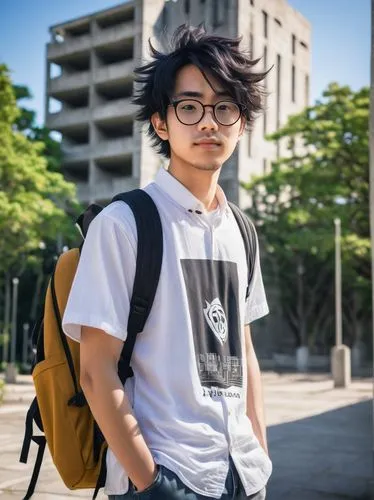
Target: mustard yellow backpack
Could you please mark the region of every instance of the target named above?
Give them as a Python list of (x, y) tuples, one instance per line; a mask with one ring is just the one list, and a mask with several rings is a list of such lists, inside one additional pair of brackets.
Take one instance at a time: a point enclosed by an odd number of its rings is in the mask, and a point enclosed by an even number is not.
[[(69, 489), (95, 488), (94, 499), (105, 482), (106, 473), (105, 460), (107, 446), (90, 410), (79, 383), (80, 377), (79, 344), (66, 336), (63, 331), (61, 322), (79, 260), (81, 247), (69, 250), (60, 256), (50, 279), (46, 294), (43, 315), (34, 327), (35, 358), (32, 374), (36, 395), (27, 413), (25, 434), (20, 459), (23, 464), (27, 462), (31, 440), (39, 446), (33, 473), (24, 499), (28, 499), (33, 495), (43, 459), (44, 451), (47, 443), (53, 461), (62, 480)], [(151, 309), (158, 284), (162, 261), (163, 243), (161, 223), (157, 209), (151, 198), (143, 190), (140, 189), (118, 195), (111, 201), (121, 201), (127, 203), (133, 211), (137, 227), (138, 239), (136, 270), (128, 324), (128, 336), (123, 349), (118, 372), (123, 383), (132, 373), (130, 361), (137, 334), (142, 331)], [(77, 222), (84, 238), (90, 223), (102, 208), (97, 205), (92, 205), (79, 218)], [(33, 431), (34, 422), (41, 432), (36, 436)]]

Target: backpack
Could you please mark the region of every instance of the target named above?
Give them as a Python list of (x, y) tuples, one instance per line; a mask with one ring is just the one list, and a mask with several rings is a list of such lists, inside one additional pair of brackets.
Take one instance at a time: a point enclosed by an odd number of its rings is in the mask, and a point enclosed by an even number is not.
[[(79, 261), (81, 247), (69, 250), (59, 256), (47, 288), (43, 314), (33, 329), (32, 340), (35, 347), (35, 360), (32, 372), (36, 395), (27, 413), (25, 424), (25, 434), (19, 462), (27, 463), (31, 440), (39, 446), (33, 472), (24, 500), (31, 498), (35, 489), (47, 442), (54, 464), (65, 485), (70, 489), (92, 488), (96, 497), (100, 488), (105, 485), (107, 444), (92, 414), (79, 384), (79, 343), (67, 337), (62, 330), (62, 319), (70, 290)], [(116, 195), (111, 202), (122, 200), (129, 205), (135, 217), (138, 239), (136, 269), (128, 323), (128, 333), (118, 366), (118, 374), (123, 384), (133, 374), (130, 362), (137, 334), (142, 332), (152, 307), (158, 284), (162, 262), (163, 246), (162, 228), (158, 211), (151, 197), (142, 189)], [(253, 225), (237, 206), (230, 204), (244, 241), (248, 265), (248, 295), (254, 267), (256, 246), (256, 235)], [(77, 220), (77, 225), (84, 238), (92, 220), (103, 208), (93, 203)], [(44, 435), (33, 435), (33, 422)]]

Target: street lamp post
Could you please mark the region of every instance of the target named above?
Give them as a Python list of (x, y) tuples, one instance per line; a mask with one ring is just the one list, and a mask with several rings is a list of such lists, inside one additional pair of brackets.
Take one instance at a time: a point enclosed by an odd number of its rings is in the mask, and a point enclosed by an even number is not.
[(16, 350), (17, 328), (17, 313), (18, 291), (19, 279), (16, 277), (12, 279), (13, 285), (13, 290), (12, 313), (12, 322), (11, 355), (10, 359), (11, 363), (16, 363)]
[(27, 365), (28, 357), (29, 337), (29, 323), (24, 323), (23, 326), (23, 336), (22, 355), (22, 359), (23, 369), (25, 369)]
[(10, 310), (10, 300), (11, 300), (10, 296), (11, 290), (9, 273), (6, 273), (5, 278), (5, 310), (3, 330), (3, 364), (5, 369), (6, 364), (9, 360), (9, 328), (10, 320), (9, 322)]
[(335, 218), (334, 222), (335, 226), (335, 346), (341, 346), (343, 342), (342, 341), (342, 296), (341, 273), (341, 222), (340, 218)]
[(335, 232), (335, 347), (332, 349), (331, 362), (332, 375), (335, 387), (347, 387), (351, 381), (351, 357), (350, 348), (343, 344), (342, 327), (342, 276), (341, 253), (341, 221), (339, 217), (334, 220)]
[(7, 364), (6, 371), (6, 382), (11, 383), (15, 383), (16, 381), (17, 370), (16, 369), (16, 361), (17, 327), (17, 313), (18, 291), (19, 280), (16, 276), (12, 281), (13, 286), (12, 309), (12, 319), (11, 338), (11, 342), (10, 363)]

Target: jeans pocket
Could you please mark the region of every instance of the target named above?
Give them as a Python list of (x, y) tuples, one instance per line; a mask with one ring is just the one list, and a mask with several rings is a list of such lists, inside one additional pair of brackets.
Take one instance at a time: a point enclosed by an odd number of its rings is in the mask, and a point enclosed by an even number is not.
[(149, 498), (154, 491), (161, 485), (163, 474), (161, 465), (158, 466), (158, 471), (156, 477), (152, 483), (145, 490), (137, 491), (134, 488), (132, 493), (134, 498), (138, 498), (140, 500)]

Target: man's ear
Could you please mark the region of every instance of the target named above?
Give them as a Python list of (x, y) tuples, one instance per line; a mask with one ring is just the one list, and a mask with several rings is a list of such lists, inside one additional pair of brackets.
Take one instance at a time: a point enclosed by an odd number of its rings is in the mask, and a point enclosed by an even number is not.
[(241, 118), (241, 122), (238, 136), (238, 140), (240, 140), (244, 133), (245, 129), (246, 121), (246, 119), (243, 115)]
[(151, 117), (151, 122), (158, 136), (163, 140), (167, 140), (169, 139), (169, 135), (168, 133), (166, 119), (162, 120), (159, 113), (157, 112), (158, 113), (154, 113)]

